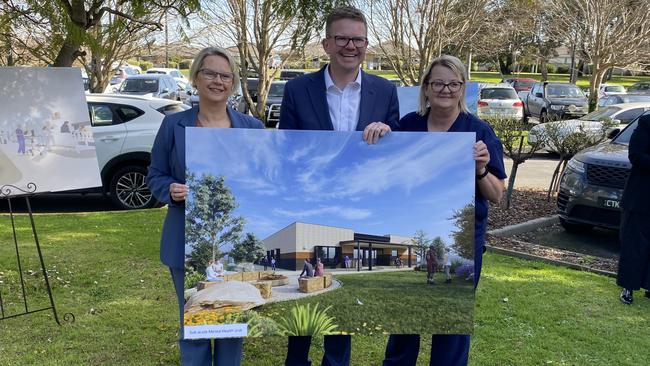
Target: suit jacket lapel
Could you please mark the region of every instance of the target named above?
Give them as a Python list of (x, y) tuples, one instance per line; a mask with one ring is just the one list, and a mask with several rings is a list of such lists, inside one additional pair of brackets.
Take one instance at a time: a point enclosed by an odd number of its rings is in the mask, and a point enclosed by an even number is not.
[(179, 172), (184, 177), (185, 163), (185, 127), (195, 127), (198, 114), (198, 107), (195, 107), (185, 112), (180, 113), (187, 113), (187, 116), (178, 120), (178, 121), (174, 127), (175, 147), (176, 158), (177, 158), (179, 163), (179, 167), (182, 167), (183, 171)]
[(361, 92), (360, 107), (359, 118), (356, 129), (359, 131), (363, 130), (368, 123), (375, 122), (371, 120), (376, 98), (374, 96), (375, 91), (372, 85), (372, 80), (368, 78), (365, 72), (361, 71), (362, 75), (361, 84)]
[(312, 80), (311, 78), (312, 87), (306, 88), (310, 99), (321, 130), (333, 130), (333, 125), (330, 118), (327, 100), (326, 89), (324, 77), (325, 67), (323, 67), (320, 71), (312, 74)]

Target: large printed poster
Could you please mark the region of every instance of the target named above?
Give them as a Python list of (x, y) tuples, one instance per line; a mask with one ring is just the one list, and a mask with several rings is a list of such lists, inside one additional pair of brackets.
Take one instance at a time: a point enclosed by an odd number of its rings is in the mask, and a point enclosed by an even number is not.
[(184, 319), (184, 338), (207, 338), (284, 335), (439, 333), (472, 333), (473, 289), (475, 164), (473, 158), (474, 133), (426, 133), (392, 132), (373, 145), (365, 143), (360, 132), (304, 131), (186, 128), (186, 159), (189, 194), (186, 203), (186, 299)]
[[(83, 86), (80, 70), (76, 68), (47, 68), (1, 67), (0, 75), (0, 187), (4, 187), (3, 196), (10, 196), (30, 192), (53, 192), (101, 186), (93, 136)], [(35, 184), (33, 188), (28, 187), (30, 183)]]

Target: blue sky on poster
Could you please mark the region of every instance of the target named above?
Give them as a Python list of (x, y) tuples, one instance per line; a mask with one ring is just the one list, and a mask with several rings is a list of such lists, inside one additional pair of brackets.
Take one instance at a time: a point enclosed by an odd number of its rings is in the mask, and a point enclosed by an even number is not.
[(296, 221), (349, 228), (356, 232), (377, 235), (392, 234), (410, 236), (417, 230), (424, 230), (430, 237), (439, 236), (451, 243), (450, 235), (455, 228), (449, 219), (454, 211), (473, 201), (474, 191), (473, 133), (390, 133), (375, 146), (364, 143), (360, 132), (298, 131), (188, 128), (186, 132), (187, 144), (186, 161), (188, 170), (200, 176), (206, 173), (224, 176), (239, 205), (236, 214), (246, 218), (245, 231), (254, 233), (262, 239)]

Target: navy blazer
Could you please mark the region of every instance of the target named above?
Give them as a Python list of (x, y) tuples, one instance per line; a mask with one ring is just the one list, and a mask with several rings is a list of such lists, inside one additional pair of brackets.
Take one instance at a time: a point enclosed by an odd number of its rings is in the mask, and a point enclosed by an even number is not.
[[(185, 127), (195, 127), (198, 113), (198, 106), (189, 110), (169, 115), (165, 117), (156, 136), (151, 154), (151, 163), (149, 167), (146, 183), (157, 200), (168, 204), (168, 210), (163, 226), (161, 241), (160, 258), (163, 263), (172, 268), (184, 268), (185, 218), (185, 203), (171, 200), (169, 189), (171, 183), (178, 183), (185, 184)], [(233, 128), (263, 128), (261, 121), (247, 115), (238, 112), (228, 107), (227, 112)], [(209, 159), (214, 157), (205, 157)]]
[(621, 202), (623, 210), (645, 215), (650, 215), (650, 194), (647, 192), (650, 185), (650, 115), (644, 115), (639, 118), (637, 126), (630, 139), (628, 155), (632, 166), (631, 171), (626, 183)]
[[(325, 76), (326, 66), (319, 71), (302, 76), (286, 82), (281, 108), (279, 129), (315, 130), (334, 130), (331, 120), (327, 103)], [(393, 129), (398, 128), (399, 114), (399, 104), (395, 85), (383, 78), (365, 73), (361, 69), (361, 94), (359, 118), (356, 128), (357, 131), (363, 131), (367, 125), (373, 122), (382, 122), (388, 124)]]

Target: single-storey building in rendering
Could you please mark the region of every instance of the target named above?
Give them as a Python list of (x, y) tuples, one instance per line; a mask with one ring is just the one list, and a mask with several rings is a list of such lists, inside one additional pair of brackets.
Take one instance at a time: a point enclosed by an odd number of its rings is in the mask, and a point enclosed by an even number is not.
[(375, 235), (356, 233), (351, 229), (299, 222), (295, 222), (262, 240), (267, 252), (267, 256), (276, 258), (276, 267), (294, 270), (302, 268), (304, 259), (314, 260), (319, 257), (327, 268), (344, 267), (344, 259), (346, 255), (350, 260), (350, 267), (366, 267), (371, 271), (373, 266), (386, 266), (393, 265), (396, 258), (400, 258), (402, 264), (409, 266), (415, 264), (416, 252), (410, 237), (394, 235)]

